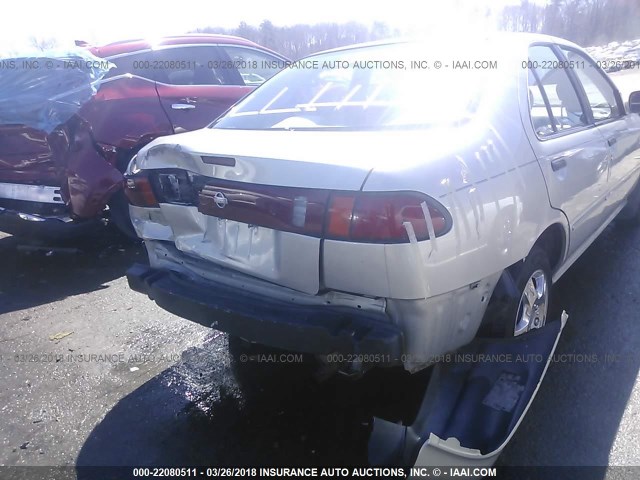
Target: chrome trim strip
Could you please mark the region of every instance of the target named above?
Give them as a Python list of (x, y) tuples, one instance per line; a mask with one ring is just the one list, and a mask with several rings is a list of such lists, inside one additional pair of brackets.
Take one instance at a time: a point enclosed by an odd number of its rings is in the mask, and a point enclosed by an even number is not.
[(60, 191), (60, 187), (4, 183), (0, 183), (0, 198), (36, 202), (58, 204), (64, 204)]

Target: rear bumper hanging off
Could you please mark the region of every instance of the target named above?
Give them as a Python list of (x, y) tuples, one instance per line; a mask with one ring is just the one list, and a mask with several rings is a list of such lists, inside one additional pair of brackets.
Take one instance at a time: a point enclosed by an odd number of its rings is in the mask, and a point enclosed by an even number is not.
[(435, 366), (420, 409), (413, 424), (405, 426), (375, 418), (373, 431), (369, 443), (369, 461), (375, 465), (434, 466), (467, 466), (484, 467), (492, 465), (512, 437), (528, 410), (545, 375), (568, 316), (563, 312), (560, 321), (549, 322), (543, 327), (511, 339), (479, 339), (449, 355), (449, 359)]
[(289, 303), (213, 282), (194, 281), (179, 273), (136, 264), (127, 271), (127, 278), (131, 288), (147, 295), (163, 308), (186, 319), (241, 337), (249, 341), (284, 349), (306, 353), (323, 354), (335, 353), (369, 355), (373, 358), (373, 364), (379, 363), (388, 366), (401, 364), (403, 337), (401, 330), (382, 312), (362, 311), (354, 308), (331, 306), (312, 306)]

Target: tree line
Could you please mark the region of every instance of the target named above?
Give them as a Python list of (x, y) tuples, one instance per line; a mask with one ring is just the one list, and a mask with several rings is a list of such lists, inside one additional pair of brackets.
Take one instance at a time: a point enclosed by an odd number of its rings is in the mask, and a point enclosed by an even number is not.
[(539, 1), (521, 0), (520, 5), (509, 6), (504, 8), (499, 21), (501, 29), (509, 31), (521, 31), (550, 34), (573, 41), (583, 46), (592, 46), (601, 45), (614, 41), (622, 41), (640, 38), (640, 2), (636, 0), (552, 0), (544, 5)]
[[(475, 14), (483, 16), (499, 30), (544, 33), (566, 38), (584, 46), (602, 45), (614, 41), (621, 41), (640, 38), (640, 0), (520, 0), (520, 4), (507, 6), (499, 10), (478, 5), (472, 7)], [(276, 26), (268, 19), (256, 26), (241, 22), (236, 28), (208, 27), (197, 29), (194, 33), (217, 33), (244, 37), (278, 52), (292, 59), (297, 59), (315, 52), (352, 44), (401, 36), (406, 33), (381, 21), (368, 26), (358, 22), (305, 24), (286, 26)], [(32, 47), (43, 50), (57, 46), (55, 39), (32, 36), (30, 43)]]
[[(479, 15), (485, 15), (498, 30), (543, 33), (562, 37), (584, 46), (602, 45), (610, 42), (640, 38), (640, 0), (521, 0), (520, 5), (509, 5), (497, 11), (490, 7), (483, 9), (474, 9)], [(236, 28), (206, 27), (195, 31), (202, 33), (216, 33), (240, 36), (258, 43), (293, 59), (297, 59), (312, 53), (351, 44), (401, 36), (406, 33), (381, 21), (368, 26), (357, 22), (337, 23), (301, 24), (289, 26), (277, 26), (265, 19), (258, 27), (242, 21)]]
[(242, 21), (237, 28), (208, 27), (197, 29), (195, 33), (213, 33), (239, 36), (255, 42), (282, 54), (291, 59), (297, 59), (316, 52), (352, 44), (378, 40), (400, 36), (402, 32), (398, 29), (394, 29), (383, 22), (374, 22), (371, 27), (354, 21), (345, 23), (320, 23), (312, 25), (304, 24), (299, 24), (291, 26), (275, 26), (270, 20), (264, 20), (258, 27), (250, 25)]

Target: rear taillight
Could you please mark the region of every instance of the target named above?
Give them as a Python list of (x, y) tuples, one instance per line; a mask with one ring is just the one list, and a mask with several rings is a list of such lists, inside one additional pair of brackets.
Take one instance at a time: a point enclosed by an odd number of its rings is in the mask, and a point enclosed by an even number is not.
[(327, 238), (358, 242), (383, 243), (400, 243), (409, 242), (408, 224), (410, 224), (418, 241), (445, 234), (450, 227), (449, 217), (444, 208), (428, 196), (413, 192), (361, 192), (350, 195), (336, 194), (331, 197), (327, 215)]
[(428, 196), (414, 192), (339, 192), (326, 190), (246, 184), (218, 180), (215, 184), (205, 184), (200, 192), (198, 206), (200, 212), (216, 217), (268, 228), (330, 239), (366, 243), (409, 243), (414, 235), (417, 241), (439, 236), (447, 232), (451, 225), (450, 217), (444, 207)]
[(350, 234), (351, 225), (355, 200), (355, 195), (348, 195), (334, 194), (331, 198), (329, 207), (327, 212), (326, 233), (329, 238), (348, 238)]
[(210, 216), (277, 230), (336, 240), (367, 243), (408, 243), (414, 238), (419, 241), (443, 235), (451, 228), (451, 218), (446, 209), (433, 198), (417, 192), (349, 192), (256, 184), (218, 179), (212, 179), (178, 169), (143, 171), (126, 177), (126, 191), (129, 201), (134, 205), (146, 207), (157, 207), (159, 202), (197, 206), (200, 212)]
[(145, 172), (125, 177), (125, 186), (124, 191), (130, 203), (135, 206), (144, 207), (157, 207), (159, 206), (151, 184), (149, 178)]
[(325, 190), (308, 189), (289, 187), (280, 187), (219, 181), (214, 185), (204, 185), (199, 195), (198, 209), (202, 213), (224, 219), (232, 220), (251, 225), (261, 226), (277, 230), (298, 233), (321, 237), (323, 232), (324, 219), (329, 192)]

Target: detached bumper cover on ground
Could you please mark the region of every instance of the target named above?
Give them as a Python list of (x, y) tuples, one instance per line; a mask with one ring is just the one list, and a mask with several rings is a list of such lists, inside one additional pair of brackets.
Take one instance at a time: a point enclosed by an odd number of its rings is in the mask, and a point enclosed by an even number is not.
[(546, 373), (568, 317), (564, 312), (560, 321), (551, 322), (541, 328), (511, 339), (478, 339), (450, 355), (450, 361), (440, 363), (435, 367), (420, 409), (413, 424), (407, 426), (376, 418), (369, 444), (369, 461), (377, 465), (455, 466), (489, 466), (493, 464), (514, 434), (532, 403)]
[(364, 312), (349, 308), (328, 306), (322, 307), (291, 304), (214, 283), (196, 282), (178, 273), (155, 269), (140, 264), (136, 264), (127, 271), (127, 278), (131, 289), (146, 294), (163, 308), (175, 314), (196, 322), (243, 338), (250, 341), (285, 349), (307, 353), (325, 354), (332, 353), (375, 355), (372, 363), (401, 364), (403, 340), (401, 330), (382, 313)]

